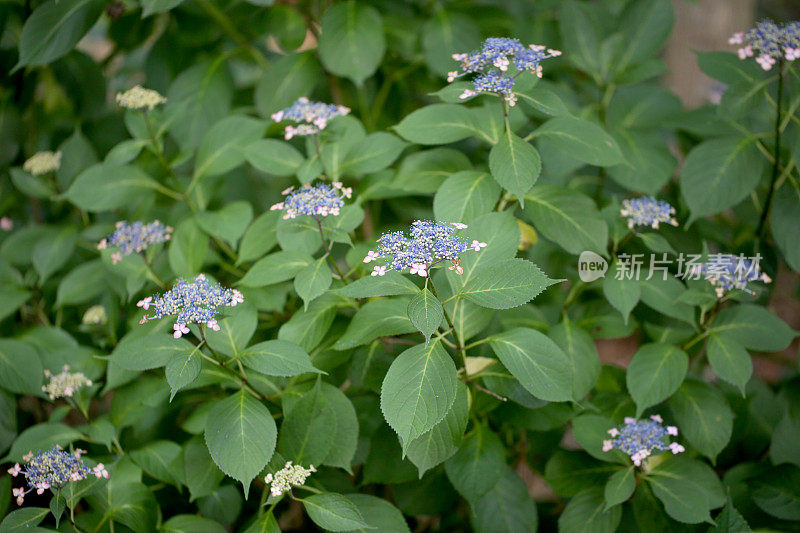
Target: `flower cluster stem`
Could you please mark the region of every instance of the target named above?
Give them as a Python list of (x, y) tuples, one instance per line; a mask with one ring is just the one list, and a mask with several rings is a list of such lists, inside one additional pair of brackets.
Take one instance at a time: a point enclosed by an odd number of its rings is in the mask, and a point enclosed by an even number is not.
[(784, 83), (784, 59), (778, 59), (778, 72), (779, 70), (777, 93), (776, 111), (774, 133), (775, 138), (771, 179), (769, 188), (756, 232), (757, 238), (763, 239), (774, 193), (780, 162), (781, 138), (782, 107)]

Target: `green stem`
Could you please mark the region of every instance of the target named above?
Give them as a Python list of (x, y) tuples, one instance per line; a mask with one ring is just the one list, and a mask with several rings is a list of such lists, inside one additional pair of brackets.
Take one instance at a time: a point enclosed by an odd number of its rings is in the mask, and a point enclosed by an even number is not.
[(781, 137), (782, 106), (784, 82), (784, 59), (778, 59), (779, 70), (776, 109), (774, 132), (775, 140), (771, 180), (769, 189), (756, 232), (757, 238), (762, 239), (764, 235), (777, 179), (780, 159)]
[(324, 236), (323, 229), (321, 223), (321, 219), (317, 217), (313, 217), (317, 224), (323, 246), (326, 251), (326, 256), (331, 264), (334, 268), (337, 274), (342, 281), (346, 284), (347, 286), (348, 282), (345, 276), (342, 272), (332, 255), (331, 248), (328, 243)]
[(160, 288), (164, 289), (166, 286), (165, 282), (158, 276), (154, 270), (150, 261), (147, 256), (145, 250), (141, 254), (147, 269), (152, 278), (157, 284)]
[[(443, 302), (442, 304), (443, 313), (451, 331), (464, 365), (466, 368), (466, 350), (464, 344), (459, 336), (452, 320)], [(438, 301), (439, 298), (429, 270), (426, 282), (430, 282), (431, 291)]]

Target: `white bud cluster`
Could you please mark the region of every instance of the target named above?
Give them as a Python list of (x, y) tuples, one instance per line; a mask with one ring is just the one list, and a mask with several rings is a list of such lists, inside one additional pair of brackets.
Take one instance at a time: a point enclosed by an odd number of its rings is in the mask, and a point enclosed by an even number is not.
[(122, 107), (133, 109), (144, 109), (153, 110), (156, 105), (166, 103), (167, 99), (154, 90), (144, 88), (138, 85), (122, 93), (116, 94), (116, 101)]
[(49, 395), (50, 400), (54, 400), (62, 397), (72, 397), (77, 390), (84, 386), (91, 386), (93, 382), (80, 372), (70, 373), (70, 365), (64, 365), (60, 374), (53, 374), (48, 370), (44, 370), (45, 376), (50, 379), (49, 383), (41, 388)]
[(290, 491), (293, 486), (298, 487), (304, 485), (306, 479), (316, 470), (312, 464), (306, 469), (299, 465), (293, 465), (290, 461), (286, 463), (284, 468), (274, 474), (267, 474), (264, 479), (267, 484), (270, 485), (270, 492), (273, 497), (279, 497), (284, 493)]
[(87, 309), (82, 318), (82, 323), (92, 325), (102, 325), (106, 324), (107, 320), (107, 316), (106, 311), (103, 305), (94, 305)]
[(34, 175), (42, 175), (59, 170), (61, 162), (62, 153), (60, 151), (56, 152), (48, 151), (42, 151), (36, 153), (23, 163), (23, 170), (24, 170)]

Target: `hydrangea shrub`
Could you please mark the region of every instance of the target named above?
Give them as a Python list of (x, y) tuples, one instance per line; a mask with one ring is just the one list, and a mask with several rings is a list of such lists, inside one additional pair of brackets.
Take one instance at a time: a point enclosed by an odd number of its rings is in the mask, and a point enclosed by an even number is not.
[(800, 405), (796, 338), (800, 208), (800, 22), (764, 20), (732, 36), (727, 50), (695, 54), (700, 68), (718, 83), (706, 106), (689, 110), (659, 81), (666, 68), (660, 54), (675, 21), (670, 0), (448, 2), (343, 0), (330, 2), (33, 0), (0, 5), (0, 275), (0, 531), (98, 532), (455, 531), (790, 531), (800, 529)]

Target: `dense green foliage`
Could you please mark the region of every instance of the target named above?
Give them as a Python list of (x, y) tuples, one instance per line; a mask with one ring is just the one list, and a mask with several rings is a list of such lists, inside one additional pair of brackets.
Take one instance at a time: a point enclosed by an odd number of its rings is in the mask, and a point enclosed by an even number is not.
[[(720, 83), (721, 101), (689, 112), (658, 79), (666, 68), (659, 55), (675, 19), (669, 0), (427, 2), (386, 0), (275, 2), (271, 0), (13, 0), (0, 3), (0, 335), (0, 530), (242, 532), (291, 530), (370, 531), (697, 531), (796, 530), (800, 525), (800, 402), (796, 360), (785, 356), (797, 333), (769, 309), (777, 276), (800, 270), (800, 113), (800, 70), (788, 60), (766, 71), (729, 51), (696, 54), (701, 69)], [(448, 72), (460, 70), (452, 54), (477, 50), (492, 35), (558, 48), (564, 54), (542, 62), (543, 79), (525, 71), (515, 79), (516, 106), (495, 95), (462, 96), (472, 77), (447, 83)], [(364, 259), (384, 232), (405, 230), (416, 219), (465, 224), (457, 233), (469, 247), (458, 260), (424, 266), (430, 276), (375, 270)], [(102, 462), (109, 471), (26, 496), (20, 510), (14, 501), (25, 480), (4, 471), (53, 446), (85, 449), (88, 467)], [(216, 323), (175, 324), (175, 317), (154, 318), (148, 298), (201, 274), (227, 289)], [(603, 444), (628, 416), (648, 420), (660, 414), (676, 447), (634, 465), (628, 455)], [(761, 279), (728, 292), (688, 275), (687, 254), (705, 261), (720, 253), (760, 257)], [(285, 121), (270, 118), (302, 97), (350, 108), (313, 135), (284, 138)], [(332, 182), (345, 205), (327, 216), (284, 218), (284, 188)], [(97, 247), (119, 220), (168, 223), (172, 238), (121, 257), (117, 246)], [(624, 201), (645, 194), (672, 204), (677, 225), (627, 227)], [(600, 362), (595, 341), (626, 338), (638, 346), (626, 369)], [(123, 108), (113, 97), (138, 83), (167, 97), (147, 110)], [(85, 380), (61, 399), (44, 390), (66, 365)], [(782, 381), (768, 383), (753, 375), (753, 356), (784, 364)], [(604, 277), (586, 280), (578, 256), (610, 264)], [(52, 172), (24, 161), (44, 150), (62, 153)], [(644, 259), (638, 280), (615, 275), (635, 253)], [(284, 474), (306, 483), (276, 496), (277, 479)]]

